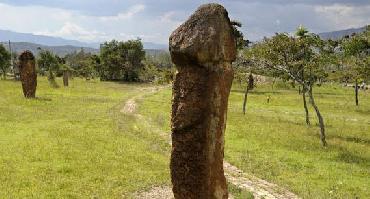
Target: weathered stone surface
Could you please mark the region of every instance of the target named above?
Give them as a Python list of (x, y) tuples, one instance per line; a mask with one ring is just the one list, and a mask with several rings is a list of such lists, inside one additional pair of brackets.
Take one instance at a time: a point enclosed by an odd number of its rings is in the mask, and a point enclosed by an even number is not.
[(227, 11), (220, 5), (216, 4), (207, 4), (202, 6), (183, 24), (173, 32), (170, 38), (169, 44), (173, 62), (176, 64), (191, 63), (197, 63), (211, 68), (217, 70), (218, 68), (212, 65), (213, 61), (215, 63), (227, 61), (231, 62), (235, 60), (236, 55), (235, 40)]
[(26, 98), (35, 98), (36, 89), (37, 85), (37, 76), (35, 66), (35, 58), (31, 52), (29, 51), (24, 51), (19, 57), (19, 64), (20, 76), (22, 84), (23, 93)]
[(219, 199), (228, 197), (227, 187), (223, 169), (224, 145), (224, 135), (226, 120), (228, 99), (233, 77), (231, 62), (235, 60), (236, 52), (236, 43), (227, 11), (219, 4), (208, 4), (200, 7), (190, 19), (173, 32), (170, 38), (170, 51), (172, 59), (178, 69), (173, 86), (172, 119), (171, 118), (172, 138), (171, 174), (174, 196), (178, 199), (191, 199), (200, 198)]

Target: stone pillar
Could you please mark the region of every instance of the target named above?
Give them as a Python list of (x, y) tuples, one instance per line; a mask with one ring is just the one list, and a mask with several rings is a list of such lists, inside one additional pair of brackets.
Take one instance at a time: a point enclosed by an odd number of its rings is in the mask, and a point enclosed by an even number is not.
[(69, 71), (65, 70), (63, 72), (63, 83), (65, 87), (68, 87), (69, 85)]
[(31, 52), (29, 51), (24, 51), (19, 57), (19, 64), (20, 78), (22, 83), (22, 87), (24, 95), (27, 98), (35, 98), (36, 89), (37, 85), (37, 76), (35, 66), (35, 58)]
[(223, 169), (224, 147), (224, 135), (225, 131), (228, 99), (233, 78), (232, 62), (236, 59), (236, 43), (231, 23), (226, 10), (219, 4), (208, 4), (202, 6), (183, 24), (172, 33), (169, 42), (171, 57), (178, 70), (173, 85), (172, 115), (171, 122), (172, 134), (171, 175), (175, 199), (221, 199), (228, 198), (227, 186)]

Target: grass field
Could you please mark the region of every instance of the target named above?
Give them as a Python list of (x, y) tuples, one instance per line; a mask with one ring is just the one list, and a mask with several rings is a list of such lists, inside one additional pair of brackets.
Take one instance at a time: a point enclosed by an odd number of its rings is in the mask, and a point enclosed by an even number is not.
[[(0, 80), (0, 185), (0, 197), (13, 198), (113, 198), (130, 197), (131, 193), (157, 185), (170, 184), (168, 167), (170, 147), (168, 143), (169, 126), (171, 98), (170, 87), (155, 94), (148, 93), (144, 96), (142, 89), (153, 85), (125, 84), (74, 79), (68, 88), (51, 89), (45, 78), (39, 78), (37, 94), (38, 98), (33, 100), (24, 99), (19, 82)], [(247, 172), (285, 187), (304, 198), (370, 198), (370, 192), (370, 96), (370, 92), (360, 92), (360, 107), (354, 107), (353, 93), (352, 89), (326, 85), (315, 90), (316, 100), (326, 122), (329, 147), (325, 148), (321, 147), (318, 135), (319, 131), (314, 113), (311, 108), (312, 127), (306, 127), (301, 99), (296, 91), (281, 84), (272, 91), (270, 86), (260, 86), (249, 95), (248, 108), (246, 116), (241, 113), (243, 90), (235, 85), (230, 97), (225, 153), (227, 160)], [(139, 104), (138, 111), (143, 117), (119, 113), (125, 100), (138, 95), (143, 96), (137, 100)], [(230, 190), (240, 198), (249, 197), (249, 193), (230, 185)], [(271, 102), (267, 105), (266, 98), (271, 94)]]
[[(276, 183), (296, 193), (303, 198), (370, 198), (370, 92), (360, 92), (360, 107), (354, 106), (353, 89), (328, 85), (315, 89), (316, 100), (324, 117), (327, 129), (327, 139), (329, 146), (325, 148), (321, 147), (318, 134), (319, 130), (314, 112), (312, 108), (310, 110), (312, 126), (308, 128), (305, 124), (303, 105), (297, 91), (281, 84), (273, 90), (270, 86), (260, 86), (248, 96), (248, 113), (244, 116), (241, 109), (244, 90), (234, 85), (229, 102), (229, 111), (226, 134), (225, 156), (228, 161), (247, 172)], [(170, 131), (169, 126), (171, 91), (168, 89), (150, 97), (143, 101), (140, 107), (142, 114), (149, 118), (166, 132)], [(271, 95), (271, 101), (268, 105), (266, 98)]]
[[(124, 100), (139, 93), (139, 87), (145, 87), (145, 85), (131, 85), (115, 83), (103, 83), (76, 79), (70, 82), (71, 87), (54, 89), (50, 88), (45, 78), (38, 78), (37, 99), (27, 100), (23, 97), (20, 82), (0, 80), (0, 198), (121, 198), (135, 191), (148, 187), (153, 184), (161, 184), (168, 183), (168, 147), (155, 143), (155, 137), (142, 136), (148, 130), (143, 127), (137, 128), (134, 118), (119, 112)], [(59, 86), (63, 84), (59, 80)]]

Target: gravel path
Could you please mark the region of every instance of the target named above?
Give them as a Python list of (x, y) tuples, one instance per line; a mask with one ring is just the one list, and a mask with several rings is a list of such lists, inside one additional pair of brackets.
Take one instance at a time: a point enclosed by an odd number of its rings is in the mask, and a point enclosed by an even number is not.
[(242, 189), (247, 190), (252, 193), (256, 199), (298, 199), (299, 197), (293, 193), (277, 185), (258, 178), (252, 175), (244, 173), (244, 172), (236, 167), (225, 161), (224, 162), (224, 166), (225, 176), (228, 182)]
[(148, 191), (140, 192), (135, 194), (135, 199), (174, 199), (173, 193), (171, 188), (167, 186), (163, 186), (161, 187), (154, 187), (152, 188)]
[[(242, 189), (244, 189), (254, 194), (255, 199), (298, 199), (299, 197), (293, 193), (284, 188), (280, 187), (277, 185), (266, 181), (249, 174), (244, 173), (244, 172), (236, 167), (225, 161), (224, 162), (224, 166), (225, 176), (228, 182)], [(149, 190), (138, 192), (134, 194), (134, 198), (139, 199), (174, 199), (171, 187), (165, 186), (160, 186), (158, 187), (154, 187)], [(137, 107), (136, 100), (145, 97), (148, 93), (155, 93), (166, 87), (150, 87), (141, 89), (142, 94), (136, 96), (126, 101), (125, 106), (121, 109), (121, 113), (128, 114), (134, 114), (137, 116), (142, 118), (144, 116), (135, 113)], [(234, 197), (230, 196), (228, 197), (232, 199)], [(167, 137), (164, 133), (163, 135)]]

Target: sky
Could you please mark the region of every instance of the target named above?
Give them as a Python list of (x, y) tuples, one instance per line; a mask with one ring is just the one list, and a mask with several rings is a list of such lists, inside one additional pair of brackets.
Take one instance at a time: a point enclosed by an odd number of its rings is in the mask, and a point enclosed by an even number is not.
[(303, 25), (311, 31), (316, 33), (337, 30), (360, 27), (370, 24), (370, 0), (215, 0), (211, 1), (207, 0), (0, 0), (0, 29), (20, 32), (59, 37), (87, 42), (99, 42), (113, 39), (124, 40), (140, 38), (144, 41), (162, 44), (167, 44), (169, 35), (201, 5), (205, 3), (220, 3), (228, 10), (230, 19), (240, 21), (243, 25), (242, 30), (248, 40), (255, 41), (278, 32), (294, 32), (299, 25)]

